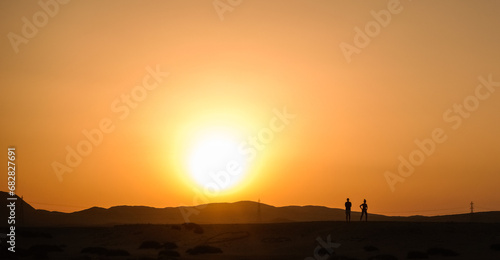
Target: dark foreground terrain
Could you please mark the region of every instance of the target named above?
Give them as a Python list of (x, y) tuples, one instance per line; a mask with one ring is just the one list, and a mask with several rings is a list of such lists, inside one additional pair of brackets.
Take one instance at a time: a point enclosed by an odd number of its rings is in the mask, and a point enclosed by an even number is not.
[(0, 259), (231, 259), (235, 260), (268, 259), (447, 259), (500, 259), (500, 223), (452, 223), (380, 222), (305, 222), (299, 223), (249, 224), (224, 224), (202, 225), (193, 224), (173, 225), (121, 225), (109, 227), (94, 227), (20, 228), (16, 234), (16, 254), (11, 254), (6, 250), (5, 238), (2, 236), (2, 252)]

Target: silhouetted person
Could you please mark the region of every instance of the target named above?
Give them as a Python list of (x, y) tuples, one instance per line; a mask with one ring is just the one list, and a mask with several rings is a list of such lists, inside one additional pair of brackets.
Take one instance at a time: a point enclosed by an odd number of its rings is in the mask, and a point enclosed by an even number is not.
[(349, 202), (349, 198), (347, 198), (347, 202), (345, 202), (345, 210), (346, 218), (346, 222), (350, 222), (351, 218), (351, 208), (352, 204), (353, 203)]
[(360, 207), (362, 211), (360, 219), (361, 222), (363, 215), (365, 215), (365, 221), (367, 221), (367, 210), (368, 206), (366, 202), (366, 199), (364, 199), (364, 203), (360, 205)]

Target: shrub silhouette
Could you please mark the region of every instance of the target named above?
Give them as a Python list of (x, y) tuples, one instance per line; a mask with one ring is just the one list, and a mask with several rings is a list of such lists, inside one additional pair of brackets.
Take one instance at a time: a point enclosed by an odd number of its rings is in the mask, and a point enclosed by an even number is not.
[(193, 232), (199, 234), (203, 234), (204, 232), (203, 228), (199, 225), (194, 223), (183, 223), (182, 226), (187, 230), (193, 230)]
[(167, 250), (171, 249), (175, 249), (179, 247), (175, 244), (177, 243), (171, 242), (165, 242), (162, 247)]
[(159, 249), (163, 246), (158, 242), (154, 241), (147, 240), (149, 241), (144, 241), (139, 247), (139, 249)]
[(161, 257), (161, 256), (174, 257), (180, 257), (180, 255), (177, 251), (169, 250), (164, 250), (160, 251), (158, 255)]
[(108, 256), (130, 256), (130, 253), (128, 251), (120, 249), (111, 249), (113, 250), (108, 250), (107, 254), (105, 255)]
[(409, 253), (408, 251), (407, 258), (410, 259), (425, 259), (429, 258), (428, 254), (424, 252), (416, 251), (410, 251)]
[(176, 230), (181, 230), (182, 226), (180, 225), (173, 225), (172, 224), (171, 229)]
[(107, 255), (105, 254), (109, 251), (105, 248), (101, 247), (88, 247), (81, 250), (81, 253), (93, 254), (98, 255)]
[(380, 251), (379, 250), (377, 247), (371, 245), (368, 245), (363, 248), (366, 252)]
[(429, 255), (444, 256), (458, 256), (459, 254), (451, 250), (443, 248), (435, 247), (436, 248), (431, 248), (427, 250), (427, 254)]
[(207, 245), (200, 245), (188, 250), (185, 252), (191, 255), (207, 254), (211, 254), (222, 253), (222, 250), (219, 248)]

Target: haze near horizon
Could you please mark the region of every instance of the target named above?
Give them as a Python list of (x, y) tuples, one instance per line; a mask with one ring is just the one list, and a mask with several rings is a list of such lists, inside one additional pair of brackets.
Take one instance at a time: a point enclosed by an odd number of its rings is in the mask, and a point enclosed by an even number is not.
[[(313, 205), (341, 208), (349, 197), (355, 210), (366, 198), (370, 213), (389, 215), (429, 215), (467, 213), (472, 200), (476, 211), (500, 211), (497, 188), (500, 178), (500, 126), (498, 114), (500, 110), (500, 32), (500, 3), (496, 1), (300, 1), (117, 1), (35, 1), (0, 2), (1, 60), (0, 64), (1, 146), (16, 148), (16, 193), (36, 208), (71, 212), (95, 206), (140, 205), (163, 208), (219, 202), (258, 201), (274, 206)], [(7, 191), (7, 177), (0, 179), (0, 190)]]

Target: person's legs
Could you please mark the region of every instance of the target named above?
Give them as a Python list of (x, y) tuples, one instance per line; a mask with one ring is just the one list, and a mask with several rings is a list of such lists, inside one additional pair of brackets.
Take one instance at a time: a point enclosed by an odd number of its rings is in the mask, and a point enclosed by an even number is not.
[(361, 222), (364, 215), (365, 217), (365, 221), (367, 221), (367, 211), (366, 210), (362, 210), (361, 217), (360, 215), (360, 220)]

